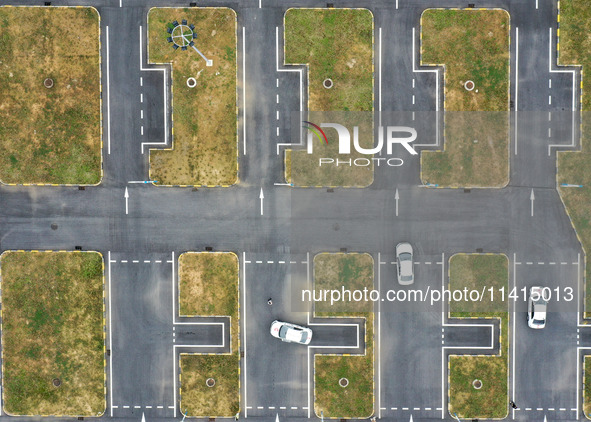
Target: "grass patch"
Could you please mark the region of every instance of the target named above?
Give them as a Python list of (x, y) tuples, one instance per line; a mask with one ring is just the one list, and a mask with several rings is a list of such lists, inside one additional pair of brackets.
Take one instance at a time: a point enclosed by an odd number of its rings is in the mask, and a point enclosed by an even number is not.
[[(231, 8), (152, 8), (148, 15), (149, 63), (173, 63), (173, 88), (174, 144), (171, 150), (150, 150), (150, 178), (163, 185), (193, 185), (226, 186), (236, 183), (238, 167), (237, 156), (236, 49), (236, 14)], [(188, 23), (195, 25), (195, 32), (199, 35), (194, 44), (207, 58), (213, 60), (213, 66), (207, 67), (205, 62), (191, 47), (186, 51), (174, 50), (168, 40), (167, 29), (173, 21), (187, 19)], [(188, 77), (194, 77), (197, 81), (197, 87), (189, 88), (186, 84)]]
[[(91, 7), (73, 8), (7, 7), (0, 7), (0, 122), (0, 180), (4, 183), (33, 184), (98, 184), (101, 178), (100, 85), (99, 48), (99, 14)], [(45, 78), (53, 78), (54, 86), (50, 90), (44, 87)], [(31, 31), (35, 33), (33, 43)]]
[[(456, 10), (430, 9), (423, 13), (421, 26), (422, 36), (421, 64), (445, 64), (445, 138), (444, 151), (423, 151), (421, 157), (422, 181), (447, 187), (501, 187), (508, 183), (509, 150), (509, 117), (508, 113), (509, 91), (509, 14), (502, 10)], [(474, 90), (469, 91), (464, 88), (464, 83), (469, 80), (474, 81)]]
[[(576, 230), (586, 255), (591, 251), (591, 182), (591, 172), (588, 165), (591, 160), (591, 96), (587, 82), (586, 87), (583, 91), (582, 104), (582, 121), (581, 152), (557, 151), (557, 177), (558, 191), (562, 198), (568, 213)], [(559, 61), (561, 65), (577, 64), (583, 66), (583, 70), (587, 73), (591, 67), (591, 40), (588, 35), (591, 31), (591, 4), (583, 0), (560, 0), (560, 40)], [(585, 265), (586, 294), (585, 299), (585, 317), (590, 318), (591, 302), (591, 265)], [(560, 187), (560, 183), (577, 184), (582, 184), (583, 188), (566, 188)]]
[[(463, 419), (473, 419), (505, 418), (508, 413), (508, 337), (509, 317), (507, 303), (499, 300), (492, 302), (484, 300), (480, 302), (450, 302), (450, 318), (476, 318), (500, 319), (501, 327), (500, 354), (495, 356), (450, 356), (449, 383), (449, 412)], [(482, 290), (483, 286), (491, 287), (496, 291), (501, 288), (508, 292), (508, 258), (504, 255), (480, 255), (476, 254), (466, 255), (453, 255), (450, 261), (450, 290)], [(471, 383), (476, 379), (482, 380), (482, 389), (476, 390)]]
[(583, 406), (583, 411), (585, 415), (591, 415), (591, 356), (584, 356), (584, 371)]
[[(354, 356), (331, 356), (315, 355), (314, 407), (316, 415), (335, 418), (367, 418), (373, 414), (373, 375), (374, 371), (373, 356), (373, 313), (367, 310), (367, 305), (359, 305), (359, 302), (352, 302), (347, 309), (334, 307), (329, 310), (315, 310), (314, 315), (322, 317), (365, 317), (365, 354)], [(314, 289), (346, 288), (353, 289), (373, 289), (373, 258), (368, 254), (338, 254), (322, 253), (314, 257)], [(340, 378), (347, 378), (350, 384), (344, 388), (339, 385)]]
[[(238, 342), (239, 332), (238, 309), (238, 257), (232, 253), (195, 253), (191, 252), (182, 254), (179, 259), (179, 299), (180, 315), (193, 316), (230, 316), (231, 324), (231, 353), (211, 355), (181, 354), (181, 409), (190, 416), (205, 417), (233, 417), (239, 410), (239, 353)], [(215, 387), (208, 387), (205, 381), (212, 377), (215, 381)]]
[[(61, 253), (19, 252), (10, 251), (3, 254), (0, 259), (2, 303), (2, 324), (4, 408), (7, 413), (14, 415), (47, 415), (92, 416), (101, 415), (105, 409), (104, 383), (105, 379), (103, 317), (103, 259), (99, 253)], [(59, 378), (62, 386), (56, 388), (51, 384), (54, 378)]]
[[(373, 109), (373, 16), (368, 9), (289, 9), (284, 17), (285, 33), (285, 64), (308, 64), (308, 112), (364, 112), (370, 116)], [(317, 144), (312, 155), (302, 150), (291, 151), (291, 162), (285, 164), (290, 168), (290, 182), (298, 186), (346, 186), (365, 187), (373, 182), (373, 166), (364, 167), (346, 166), (319, 166), (319, 157), (336, 157), (338, 153), (338, 144), (335, 130), (327, 130), (328, 145)], [(372, 123), (371, 116), (361, 131), (361, 145), (367, 148), (373, 146)], [(360, 116), (346, 116), (346, 124), (352, 127)], [(323, 119), (320, 113), (316, 113), (307, 119), (321, 123)], [(323, 81), (328, 78), (332, 80), (333, 86), (329, 89), (323, 88)], [(346, 159), (364, 156), (353, 151)], [(361, 119), (368, 120), (365, 115)]]

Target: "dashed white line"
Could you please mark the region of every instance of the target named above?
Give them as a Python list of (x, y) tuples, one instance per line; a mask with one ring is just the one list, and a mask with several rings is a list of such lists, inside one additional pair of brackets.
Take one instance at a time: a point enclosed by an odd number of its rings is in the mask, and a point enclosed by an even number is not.
[(285, 264), (285, 261), (278, 261), (279, 264)]
[(295, 264), (298, 262), (294, 261), (290, 261), (290, 264)]
[(279, 80), (280, 79), (276, 78), (276, 86), (278, 89), (279, 85)]
[(294, 410), (298, 409), (298, 407), (292, 406), (291, 409)]
[(280, 406), (280, 408), (279, 406), (280, 410), (284, 410), (287, 408), (284, 406)]
[(272, 264), (275, 262), (271, 260), (272, 261), (267, 261), (267, 264)]
[(159, 409), (163, 409), (163, 406), (156, 406), (158, 410)]
[(276, 120), (279, 120), (279, 112), (277, 109), (276, 114)]
[(258, 260), (254, 262), (258, 263), (256, 264), (259, 264), (263, 262), (264, 261), (260, 261)]
[(277, 127), (276, 130), (276, 136), (279, 136), (279, 127)]
[(143, 103), (143, 93), (141, 93), (140, 96), (140, 102)]
[(548, 104), (551, 105), (552, 103), (552, 99), (551, 95), (549, 95)]
[(551, 128), (548, 128), (548, 137), (551, 137)]
[(412, 88), (415, 88), (416, 81), (414, 77), (412, 80)]
[(276, 97), (276, 102), (278, 105), (279, 101), (279, 94), (277, 94)]
[(160, 263), (163, 261), (159, 260), (155, 260), (155, 263)]
[(140, 86), (143, 87), (143, 77), (140, 77)]
[(553, 88), (552, 87), (552, 81), (553, 80), (549, 79), (549, 89)]
[(140, 111), (140, 118), (143, 119), (144, 119), (144, 113), (143, 109), (141, 110)]
[(412, 104), (415, 105), (415, 95), (412, 95)]
[(129, 261), (125, 260), (121, 260), (121, 263), (126, 263)]
[(139, 263), (139, 260), (134, 260), (131, 262), (135, 263)]

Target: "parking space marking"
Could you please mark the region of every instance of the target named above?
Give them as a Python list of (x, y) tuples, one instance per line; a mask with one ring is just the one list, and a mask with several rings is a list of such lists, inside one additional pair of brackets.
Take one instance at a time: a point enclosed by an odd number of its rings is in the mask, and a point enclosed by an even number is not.
[(107, 152), (110, 156), (111, 132), (110, 109), (110, 62), (109, 53), (110, 49), (109, 44), (109, 27), (107, 24), (106, 29), (106, 65), (107, 99), (107, 143)]

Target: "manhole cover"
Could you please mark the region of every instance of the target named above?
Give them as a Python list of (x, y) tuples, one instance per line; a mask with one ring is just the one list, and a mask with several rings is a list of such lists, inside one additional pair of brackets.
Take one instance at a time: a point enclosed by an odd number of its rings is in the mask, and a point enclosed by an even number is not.
[(56, 387), (60, 387), (61, 385), (61, 380), (58, 378), (54, 378), (52, 381), (53, 386)]
[(56, 223), (52, 223), (51, 225), (51, 229), (53, 230), (57, 230), (58, 229), (58, 225)]
[(478, 390), (482, 388), (482, 384), (483, 385), (481, 380), (475, 379), (472, 383), (473, 387)]
[(54, 83), (53, 79), (49, 78), (46, 78), (44, 81), (44, 86), (49, 89), (50, 87), (51, 89), (54, 85)]
[(190, 88), (194, 88), (197, 84), (197, 82), (195, 78), (191, 77), (187, 79), (187, 86)]
[(342, 378), (340, 379), (339, 380), (339, 385), (344, 388), (348, 386), (349, 382), (347, 378)]
[(474, 82), (470, 80), (469, 80), (464, 83), (464, 87), (467, 91), (471, 91), (474, 90), (475, 86)]
[(212, 378), (208, 378), (206, 381), (206, 385), (211, 388), (211, 387), (215, 386), (215, 380)]
[(324, 80), (323, 83), (324, 88), (329, 89), (333, 87), (333, 81), (329, 78), (328, 78)]

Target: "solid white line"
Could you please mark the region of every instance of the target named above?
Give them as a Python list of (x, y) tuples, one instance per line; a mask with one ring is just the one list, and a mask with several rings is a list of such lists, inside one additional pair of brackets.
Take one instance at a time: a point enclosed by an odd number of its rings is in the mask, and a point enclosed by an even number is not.
[(416, 52), (415, 43), (416, 45), (415, 34), (416, 29), (417, 28), (413, 27), (412, 32), (412, 39), (413, 61), (413, 72), (420, 73), (436, 73), (436, 111), (439, 111), (439, 101), (440, 103), (439, 96), (440, 96), (439, 89), (439, 68), (433, 70), (427, 69), (416, 69)]
[(519, 83), (519, 29), (520, 28), (516, 27), (516, 34), (515, 32), (516, 40), (516, 55), (515, 78), (515, 105), (514, 103), (515, 109), (515, 119), (514, 124), (515, 128), (514, 151), (514, 155), (517, 155), (518, 133), (518, 105)]
[[(304, 98), (303, 89), (303, 76), (302, 69), (290, 69), (288, 68), (284, 69), (280, 69), (279, 64), (279, 27), (276, 27), (276, 72), (299, 72), (300, 99), (300, 103), (299, 112), (303, 111), (303, 96)], [(281, 146), (302, 145), (303, 143), (303, 129), (304, 128), (300, 127), (300, 142), (296, 144), (286, 143), (277, 143), (276, 150), (277, 155), (279, 155), (279, 149)], [(278, 87), (278, 80), (277, 85)]]
[[(378, 384), (377, 388), (378, 394), (378, 416), (381, 420), (381, 301), (378, 301), (378, 335), (377, 339), (378, 343), (377, 351), (378, 367)], [(377, 271), (378, 275), (378, 291), (381, 295), (381, 254), (382, 253), (378, 252), (378, 267)], [(381, 35), (381, 28), (380, 33)], [(381, 59), (380, 62), (381, 65)]]
[[(442, 347), (441, 372), (441, 395), (442, 405), (441, 418), (444, 419), (445, 415), (443, 409), (445, 406), (445, 351), (445, 347)], [(441, 273), (441, 282), (442, 288), (441, 292), (445, 290), (445, 260), (444, 253), (442, 253), (441, 266), (442, 266)], [(444, 330), (444, 322), (445, 305), (442, 300), (441, 324), (442, 322), (442, 333)], [(414, 27), (413, 29), (413, 36), (414, 34)], [(414, 35), (413, 40), (414, 42)], [(413, 65), (414, 67), (414, 60)]]
[(575, 130), (576, 132), (575, 123), (576, 99), (576, 70), (553, 70), (552, 67), (553, 60), (552, 59), (552, 48), (553, 38), (552, 29), (550, 26), (549, 31), (549, 58), (548, 56), (549, 64), (549, 73), (572, 73), (572, 104), (571, 108), (572, 116), (571, 130), (572, 134), (571, 143), (570, 145), (560, 145), (552, 144), (548, 145), (548, 156), (552, 155), (551, 154), (551, 149), (554, 147), (575, 147)]
[(108, 125), (107, 134), (107, 151), (110, 156), (111, 134), (110, 105), (110, 61), (109, 54), (110, 56), (109, 50), (110, 52), (109, 43), (109, 26), (106, 26), (106, 48), (107, 52), (106, 59), (106, 66), (107, 88), (107, 127)]
[[(308, 420), (311, 415), (310, 407), (311, 403), (311, 390), (310, 367), (310, 348), (308, 345), (307, 352), (307, 391), (308, 413)], [(308, 289), (312, 289), (310, 274), (310, 265), (309, 252), (307, 252), (306, 259), (306, 269), (307, 285)], [(310, 316), (311, 310), (307, 311), (308, 325), (310, 325)]]
[(245, 268), (246, 264), (245, 253), (244, 251), (242, 254), (242, 259), (243, 263), (242, 268), (242, 281), (243, 311), (243, 330), (244, 368), (244, 397), (245, 409), (244, 414), (246, 419), (248, 414), (247, 397), (247, 359), (246, 348), (247, 344), (246, 327), (247, 327), (246, 322), (246, 273)]
[(109, 378), (110, 388), (109, 386), (110, 402), (111, 407), (110, 412), (110, 416), (113, 417), (113, 364), (112, 357), (113, 353), (112, 340), (112, 335), (111, 300), (112, 293), (111, 286), (111, 251), (108, 251), (108, 296), (109, 294), (108, 301), (109, 311), (108, 315), (109, 321), (109, 347), (111, 351), (109, 358), (110, 361), (109, 366), (110, 371)]
[[(141, 153), (144, 154), (144, 145), (168, 145), (168, 120), (167, 120), (169, 113), (169, 106), (167, 98), (168, 97), (167, 86), (167, 75), (166, 68), (143, 68), (143, 49), (142, 32), (143, 28), (140, 24), (139, 31), (140, 55), (140, 71), (158, 71), (163, 72), (163, 86), (164, 108), (164, 142), (141, 142)], [(142, 102), (143, 100), (143, 93), (142, 95)]]
[[(413, 58), (412, 60), (413, 72), (418, 73), (435, 73), (436, 79), (436, 111), (438, 112), (440, 108), (439, 75), (439, 69), (416, 69), (416, 45), (415, 34), (416, 28), (413, 27), (412, 32), (412, 52)], [(436, 144), (415, 144), (414, 143), (415, 147), (420, 146), (428, 146), (439, 145), (440, 132), (439, 127), (439, 114), (441, 113), (436, 113)], [(413, 113), (413, 121), (414, 119), (414, 111)]]
[[(173, 398), (174, 402), (173, 409), (173, 416), (177, 417), (176, 416), (177, 394), (177, 375), (176, 354), (176, 350), (173, 345), (173, 377), (174, 375), (173, 384)], [(172, 289), (173, 319), (173, 324), (175, 321), (176, 314), (175, 305), (175, 254), (172, 250), (172, 265), (171, 263), (172, 271)]]
[(378, 31), (379, 44), (378, 47), (379, 65), (378, 69), (379, 91), (379, 101), (378, 105), (379, 119), (379, 126), (383, 125), (382, 124), (382, 28), (380, 27)]
[(246, 86), (245, 88), (246, 83), (245, 72), (246, 72), (245, 59), (246, 55), (245, 42), (245, 26), (242, 29), (242, 76), (243, 98), (243, 155), (246, 155)]
[[(512, 380), (512, 385), (511, 389), (512, 393), (512, 399), (514, 403), (516, 399), (515, 394), (515, 352), (516, 348), (515, 337), (516, 333), (515, 316), (515, 303), (513, 303), (512, 328), (512, 360), (511, 364)], [(516, 252), (513, 255), (513, 285), (511, 290), (514, 290), (516, 287)], [(512, 419), (515, 419), (515, 410), (516, 409), (512, 408)]]

